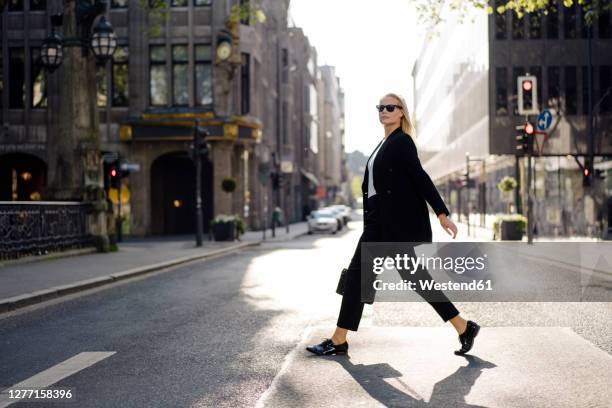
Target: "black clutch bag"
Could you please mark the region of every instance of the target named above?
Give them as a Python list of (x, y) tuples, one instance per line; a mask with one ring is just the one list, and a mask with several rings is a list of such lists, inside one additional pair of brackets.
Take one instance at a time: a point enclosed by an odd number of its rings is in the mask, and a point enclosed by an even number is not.
[(348, 271), (347, 268), (343, 268), (339, 279), (336, 291), (337, 294), (342, 295), (344, 294), (344, 292), (346, 277)]

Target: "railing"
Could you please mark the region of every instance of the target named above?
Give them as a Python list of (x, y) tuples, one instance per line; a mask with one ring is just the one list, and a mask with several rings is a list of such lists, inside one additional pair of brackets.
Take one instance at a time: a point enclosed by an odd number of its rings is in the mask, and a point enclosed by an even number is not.
[(92, 238), (88, 231), (87, 216), (87, 204), (78, 202), (7, 201), (0, 201), (0, 259), (10, 259), (28, 255), (39, 255), (52, 251), (56, 251), (93, 245)]

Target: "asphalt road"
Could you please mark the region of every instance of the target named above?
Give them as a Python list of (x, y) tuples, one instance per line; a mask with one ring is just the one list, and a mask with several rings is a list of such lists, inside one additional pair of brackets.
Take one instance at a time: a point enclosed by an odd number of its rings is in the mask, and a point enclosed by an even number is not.
[[(290, 242), (265, 244), (227, 256), (177, 267), (165, 272), (100, 289), (62, 301), (0, 318), (0, 387), (4, 389), (85, 352), (110, 352), (98, 361), (54, 383), (53, 388), (65, 387), (74, 389), (75, 400), (52, 403), (16, 402), (10, 407), (232, 407), (253, 406), (269, 387), (283, 364), (284, 359), (298, 344), (309, 327), (329, 327), (330, 336), (335, 325), (340, 299), (334, 292), (340, 270), (347, 265), (354, 251), (362, 226), (358, 221), (338, 234), (305, 236)], [(612, 355), (612, 303), (518, 302), (476, 303), (458, 302), (457, 306), (464, 316), (478, 321), (482, 326), (568, 326), (585, 339)], [(443, 326), (440, 320), (427, 303), (381, 303), (366, 307), (362, 327), (409, 326)], [(553, 274), (559, 267), (543, 263), (539, 268)]]

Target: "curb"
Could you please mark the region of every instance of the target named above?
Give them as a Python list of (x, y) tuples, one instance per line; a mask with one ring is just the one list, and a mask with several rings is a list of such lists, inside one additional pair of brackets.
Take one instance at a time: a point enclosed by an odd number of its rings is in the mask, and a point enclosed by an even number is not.
[(183, 257), (160, 263), (134, 268), (104, 276), (88, 279), (65, 285), (52, 287), (51, 288), (16, 296), (10, 298), (0, 299), (0, 314), (8, 312), (31, 305), (58, 298), (89, 289), (106, 285), (122, 280), (160, 270), (169, 267), (185, 263), (193, 260), (202, 259), (233, 252), (243, 248), (260, 245), (261, 241), (255, 241), (238, 244), (231, 247), (214, 250), (202, 254)]

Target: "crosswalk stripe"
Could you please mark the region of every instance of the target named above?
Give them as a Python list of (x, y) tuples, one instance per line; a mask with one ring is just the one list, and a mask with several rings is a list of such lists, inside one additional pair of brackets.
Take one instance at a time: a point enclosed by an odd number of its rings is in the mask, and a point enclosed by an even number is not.
[(38, 389), (48, 387), (55, 383), (97, 363), (98, 362), (111, 356), (117, 352), (111, 352), (82, 352), (62, 362), (39, 373), (27, 379), (4, 390), (0, 394), (0, 408), (3, 408), (19, 401), (19, 399), (9, 399), (8, 389)]

